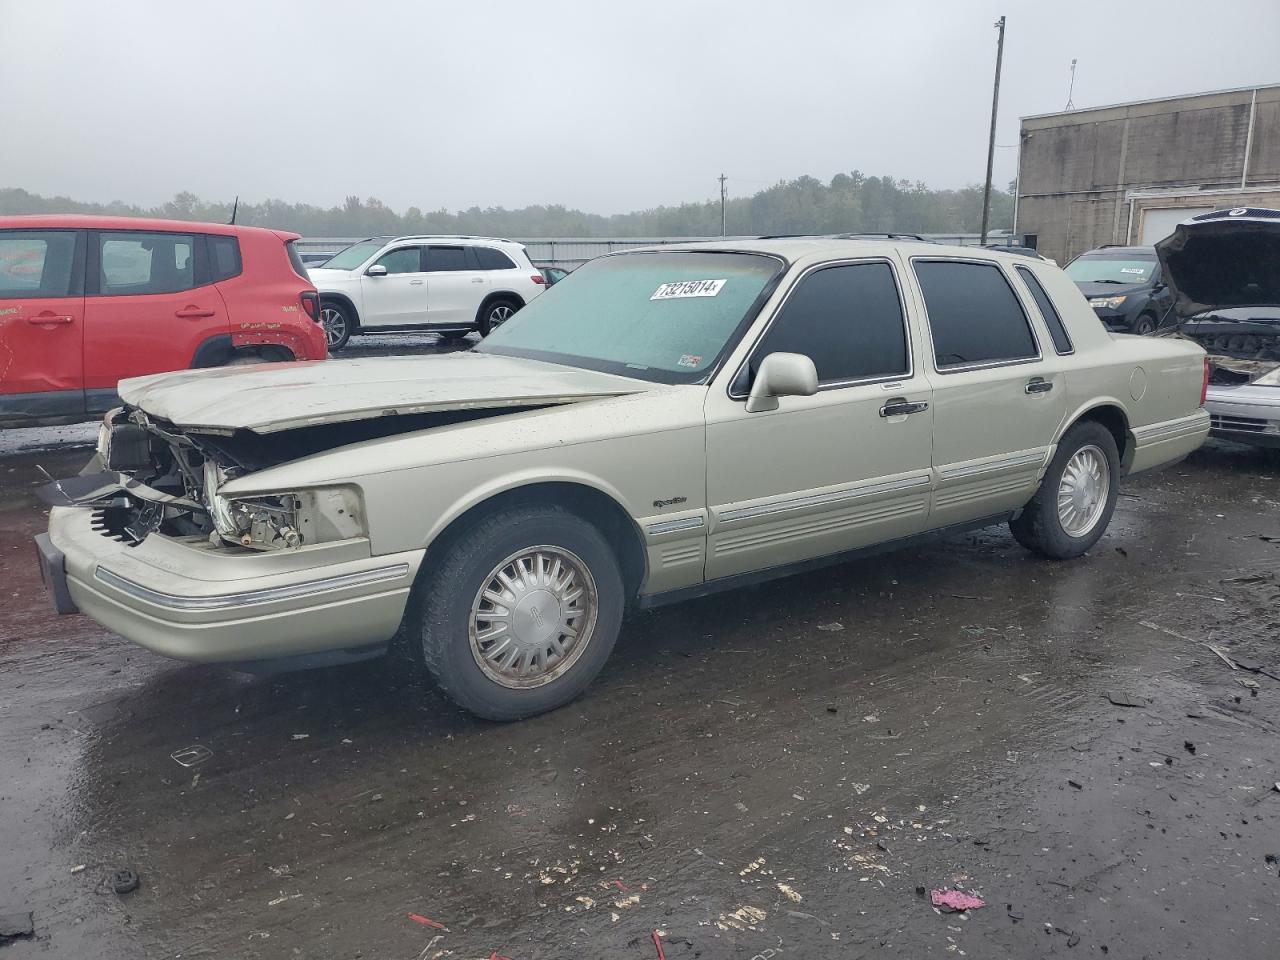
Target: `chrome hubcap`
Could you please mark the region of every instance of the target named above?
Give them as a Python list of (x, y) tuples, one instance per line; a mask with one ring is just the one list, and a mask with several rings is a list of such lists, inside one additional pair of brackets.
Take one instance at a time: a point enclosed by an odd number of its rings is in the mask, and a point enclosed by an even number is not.
[(489, 325), (491, 329), (498, 327), (508, 319), (515, 312), (508, 306), (504, 304), (493, 308), (489, 316)]
[(593, 576), (579, 557), (562, 547), (544, 545), (525, 548), (502, 561), (486, 576), (472, 604), (468, 636), (474, 659), (488, 678), (507, 688), (539, 687), (558, 678), (572, 667), (591, 640), (597, 616), (597, 592)]
[(1109, 464), (1103, 451), (1095, 445), (1088, 445), (1077, 451), (1069, 460), (1063, 472), (1057, 495), (1058, 516), (1064, 531), (1070, 536), (1078, 538), (1088, 535), (1095, 527), (1101, 518), (1108, 500), (1111, 480)]
[(328, 346), (332, 346), (342, 340), (346, 333), (347, 326), (346, 319), (342, 312), (332, 307), (323, 307), (321, 316), (321, 320)]

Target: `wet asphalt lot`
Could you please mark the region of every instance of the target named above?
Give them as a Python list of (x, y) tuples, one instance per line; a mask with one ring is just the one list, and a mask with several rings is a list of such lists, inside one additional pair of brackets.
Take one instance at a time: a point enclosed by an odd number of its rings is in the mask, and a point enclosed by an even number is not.
[[(0, 913), (33, 911), (36, 937), (0, 947), (1, 960), (31, 957), (656, 958), (655, 929), (667, 958), (947, 957), (1274, 958), (1280, 938), (1280, 791), (1280, 457), (1212, 441), (1180, 466), (1127, 482), (1111, 530), (1087, 558), (1061, 565), (1032, 558), (1002, 528), (628, 618), (614, 658), (586, 697), (552, 714), (514, 725), (484, 724), (458, 712), (404, 659), (265, 679), (164, 660), (107, 633), (85, 618), (53, 616), (39, 582), (29, 538), (45, 524), (32, 493), (40, 463), (56, 475), (79, 469), (95, 430), (80, 427), (0, 437)], [(939, 914), (917, 891), (950, 886), (978, 893), (989, 905), (966, 914)], [(434, 348), (423, 337), (359, 345), (360, 353)], [(142, 878), (136, 893), (112, 893), (110, 873), (127, 865)], [(208, 758), (184, 768), (170, 754), (199, 744)]]

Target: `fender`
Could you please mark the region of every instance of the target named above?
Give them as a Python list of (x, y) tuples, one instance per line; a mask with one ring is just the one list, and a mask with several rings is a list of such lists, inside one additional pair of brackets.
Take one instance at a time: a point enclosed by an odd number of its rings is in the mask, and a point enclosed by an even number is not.
[(1124, 423), (1125, 442), (1118, 451), (1120, 459), (1122, 473), (1128, 473), (1128, 464), (1136, 447), (1136, 439), (1133, 433), (1129, 411), (1125, 403), (1115, 396), (1092, 397), (1066, 416), (1055, 433), (1045, 464), (1045, 471), (1052, 461), (1059, 443), (1068, 429), (1091, 412), (1104, 407), (1118, 409)]
[(630, 525), (639, 542), (644, 543), (634, 512), (630, 509), (621, 493), (611, 484), (596, 476), (571, 468), (537, 469), (530, 468), (492, 478), (449, 505), (429, 531), (422, 547), (429, 548), (447, 528), (468, 511), (502, 494), (537, 485), (560, 483), (571, 484), (590, 488), (610, 499), (629, 519)]
[(359, 309), (349, 295), (345, 293), (320, 291), (318, 295), (322, 304), (326, 299), (338, 302), (350, 310), (355, 323), (355, 328), (359, 330), (362, 324)]

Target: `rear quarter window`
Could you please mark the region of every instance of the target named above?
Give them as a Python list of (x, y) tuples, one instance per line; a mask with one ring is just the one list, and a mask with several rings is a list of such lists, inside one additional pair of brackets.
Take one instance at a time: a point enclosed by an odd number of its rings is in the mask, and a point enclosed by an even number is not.
[[(210, 265), (211, 279), (216, 282), (229, 279), (240, 274), (243, 267), (238, 239), (234, 237), (215, 235), (206, 235), (206, 241)], [(297, 255), (292, 253), (291, 261)], [(289, 247), (292, 252), (292, 242)]]
[(1032, 359), (1038, 357), (1038, 350), (1028, 319), (1002, 270), (996, 264), (987, 262), (915, 260), (913, 266), (924, 297), (937, 368), (942, 371), (970, 366)]
[(507, 255), (497, 249), (480, 246), (473, 248), (481, 270), (502, 270), (515, 269), (516, 265)]
[(1031, 269), (1023, 266), (1017, 266), (1017, 271), (1031, 293), (1048, 328), (1057, 353), (1063, 355), (1074, 352), (1074, 347), (1061, 318), (1049, 295)]
[(309, 274), (296, 246), (296, 241), (291, 241), (286, 242), (286, 246), (290, 263), (295, 273), (301, 278), (305, 280), (309, 283), (311, 282)]

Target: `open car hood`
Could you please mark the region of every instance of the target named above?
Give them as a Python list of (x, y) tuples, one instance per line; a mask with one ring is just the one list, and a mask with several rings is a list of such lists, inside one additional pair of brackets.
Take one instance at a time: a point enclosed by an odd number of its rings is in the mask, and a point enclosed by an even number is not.
[(1235, 208), (1201, 215), (1179, 224), (1170, 236), (1155, 245), (1164, 279), (1173, 294), (1177, 317), (1183, 319), (1211, 310), (1247, 306), (1280, 305), (1280, 211), (1256, 208)]
[(557, 405), (640, 392), (648, 385), (634, 379), (527, 359), (459, 352), (451, 354), (240, 366), (166, 373), (122, 381), (117, 389), (123, 401), (151, 416), (199, 433), (230, 434), (243, 429), (262, 435), (313, 426), (425, 413)]

